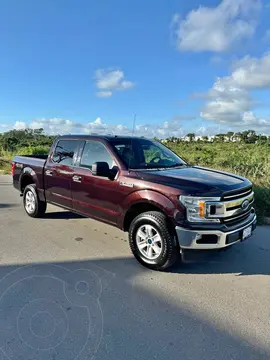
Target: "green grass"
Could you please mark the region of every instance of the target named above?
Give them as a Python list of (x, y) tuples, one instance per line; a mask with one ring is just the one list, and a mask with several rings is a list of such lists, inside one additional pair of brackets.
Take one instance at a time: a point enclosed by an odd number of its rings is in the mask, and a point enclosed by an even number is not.
[(11, 170), (11, 162), (8, 160), (4, 159), (0, 159), (0, 174), (10, 174)]
[(17, 155), (35, 155), (33, 154), (40, 155), (48, 154), (51, 147), (47, 146), (27, 146), (29, 147), (24, 147), (20, 148), (15, 152), (6, 151), (2, 150), (0, 152), (0, 173), (9, 174), (11, 173), (11, 162), (14, 156)]
[(169, 143), (168, 146), (179, 155), (183, 157), (190, 162), (198, 165), (219, 168), (237, 173), (249, 178), (262, 180), (266, 177), (270, 178), (270, 147), (267, 145), (245, 144), (225, 143), (178, 143), (180, 144), (173, 143)]

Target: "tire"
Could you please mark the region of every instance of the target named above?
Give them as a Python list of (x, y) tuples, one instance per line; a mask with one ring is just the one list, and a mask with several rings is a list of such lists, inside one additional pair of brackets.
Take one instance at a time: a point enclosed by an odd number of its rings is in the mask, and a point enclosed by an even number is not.
[(151, 212), (146, 212), (139, 215), (132, 221), (129, 231), (129, 242), (131, 250), (135, 258), (143, 265), (151, 269), (161, 271), (170, 267), (179, 259), (181, 259), (179, 245), (177, 244), (175, 235), (169, 225), (166, 217), (163, 213), (156, 211), (149, 211)]
[(39, 201), (36, 190), (36, 186), (33, 184), (30, 185), (27, 185), (25, 189), (24, 188), (23, 199), (23, 205), (26, 212), (28, 216), (35, 218), (41, 217), (45, 214), (47, 206), (46, 202)]

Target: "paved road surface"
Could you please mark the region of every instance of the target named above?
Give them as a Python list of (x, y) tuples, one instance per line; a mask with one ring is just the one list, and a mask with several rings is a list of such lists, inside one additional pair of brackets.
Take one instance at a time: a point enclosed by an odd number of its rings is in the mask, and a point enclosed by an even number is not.
[(0, 359), (51, 360), (89, 359), (94, 356), (97, 360), (142, 359), (193, 359), (238, 359), (270, 359), (270, 228), (260, 227), (253, 238), (223, 253), (188, 254), (185, 264), (176, 267), (170, 272), (162, 273), (150, 271), (139, 265), (130, 254), (126, 235), (116, 229), (91, 220), (80, 217), (51, 206), (44, 219), (31, 219), (24, 213), (19, 195), (12, 187), (9, 177), (1, 176), (0, 181), (0, 338)]

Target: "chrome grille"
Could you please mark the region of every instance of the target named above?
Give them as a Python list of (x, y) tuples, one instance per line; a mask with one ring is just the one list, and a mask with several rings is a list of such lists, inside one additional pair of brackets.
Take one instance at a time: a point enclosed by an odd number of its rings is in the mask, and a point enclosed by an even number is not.
[(228, 226), (236, 225), (237, 224), (247, 219), (254, 210), (253, 208), (250, 208), (247, 212), (243, 213), (240, 215), (234, 216), (229, 218), (223, 219), (223, 222)]
[(229, 193), (225, 193), (222, 198), (222, 200), (233, 200), (237, 199), (250, 195), (252, 192), (252, 186), (248, 187), (239, 191), (240, 190), (233, 191)]
[(252, 206), (254, 202), (254, 193), (251, 187), (244, 189), (224, 194), (220, 202), (207, 202), (207, 207), (206, 209), (208, 218), (214, 218), (218, 219), (223, 223), (227, 225), (232, 225), (243, 222), (246, 218), (247, 219), (252, 211), (254, 212)]

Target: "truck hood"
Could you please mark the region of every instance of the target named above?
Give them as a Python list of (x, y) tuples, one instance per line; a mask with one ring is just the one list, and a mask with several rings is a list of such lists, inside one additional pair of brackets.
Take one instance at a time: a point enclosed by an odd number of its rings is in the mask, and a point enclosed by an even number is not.
[(143, 180), (174, 187), (179, 189), (192, 195), (219, 196), (223, 193), (229, 191), (240, 189), (251, 185), (250, 181), (240, 176), (224, 172), (206, 168), (194, 166), (195, 167), (188, 166), (184, 166), (179, 168), (162, 169), (158, 170), (143, 170), (137, 171), (137, 175)]

